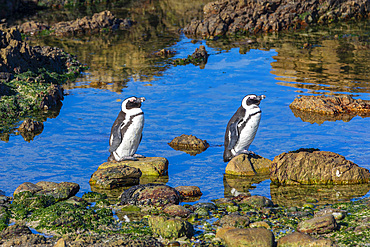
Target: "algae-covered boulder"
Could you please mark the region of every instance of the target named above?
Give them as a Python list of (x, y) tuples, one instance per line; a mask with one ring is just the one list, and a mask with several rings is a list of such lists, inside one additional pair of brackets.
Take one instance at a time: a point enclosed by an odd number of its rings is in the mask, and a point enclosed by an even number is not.
[(194, 229), (191, 223), (181, 219), (170, 218), (168, 219), (164, 217), (160, 216), (154, 216), (149, 218), (148, 217), (148, 222), (153, 232), (157, 234), (163, 238), (171, 239), (175, 239), (186, 236), (187, 238), (191, 238), (194, 234)]
[(249, 247), (256, 246), (273, 247), (275, 244), (275, 239), (273, 234), (271, 231), (264, 228), (244, 228), (242, 229), (230, 227), (226, 227), (218, 230), (215, 236), (220, 238), (224, 241), (227, 246), (242, 246)]
[(14, 196), (19, 193), (27, 191), (33, 194), (51, 196), (57, 200), (58, 201), (64, 200), (76, 195), (80, 188), (78, 184), (70, 182), (63, 182), (59, 183), (42, 181), (35, 184), (28, 182), (26, 182), (18, 186), (16, 190), (13, 192)]
[(167, 175), (168, 171), (168, 161), (166, 158), (160, 157), (147, 157), (145, 158), (140, 158), (139, 157), (137, 161), (127, 160), (116, 162), (117, 161), (106, 162), (100, 165), (98, 169), (102, 169), (124, 166), (134, 167), (135, 168), (140, 169), (142, 175), (149, 176), (158, 176)]
[(119, 165), (121, 166), (108, 167), (101, 169), (99, 169), (93, 173), (89, 181), (90, 185), (96, 187), (103, 189), (112, 189), (120, 187), (139, 184), (139, 180), (142, 174), (140, 170), (134, 167), (123, 165)]
[(183, 135), (174, 138), (168, 145), (172, 147), (172, 148), (176, 150), (183, 151), (191, 155), (195, 155), (201, 153), (206, 150), (209, 146), (209, 145), (206, 140), (202, 140), (192, 135), (188, 135), (182, 134)]
[(120, 199), (122, 205), (146, 205), (163, 206), (171, 204), (179, 204), (180, 200), (180, 196), (178, 192), (173, 188), (169, 186), (161, 184), (146, 184), (144, 185), (137, 185), (132, 187), (125, 191), (121, 194)]
[(287, 185), (312, 184), (355, 184), (368, 183), (370, 179), (370, 174), (368, 170), (360, 167), (352, 162), (347, 160), (342, 156), (333, 152), (321, 151), (303, 151), (286, 153), (281, 154), (275, 157), (272, 163), (270, 178), (272, 183), (276, 184)]
[(200, 68), (204, 68), (206, 63), (207, 63), (208, 57), (209, 56), (205, 48), (206, 47), (202, 45), (198, 48), (196, 48), (196, 49), (192, 55), (188, 55), (188, 57), (187, 58), (179, 59), (181, 58), (173, 60), (173, 64), (178, 65), (186, 65), (191, 63), (195, 65), (200, 65)]
[(333, 215), (329, 214), (330, 215), (319, 216), (321, 217), (315, 217), (311, 219), (303, 221), (298, 224), (297, 231), (304, 233), (315, 233), (320, 234), (332, 232), (332, 231), (337, 229), (338, 227), (337, 223)]
[(229, 175), (242, 175), (246, 176), (259, 175), (265, 175), (270, 173), (271, 161), (258, 155), (257, 155), (240, 154), (240, 155), (233, 157), (226, 166), (225, 173)]

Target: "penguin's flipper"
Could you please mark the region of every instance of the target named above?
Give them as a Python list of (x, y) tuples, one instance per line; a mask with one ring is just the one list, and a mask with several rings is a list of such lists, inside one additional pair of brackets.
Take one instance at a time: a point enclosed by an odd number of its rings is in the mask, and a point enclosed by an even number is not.
[(121, 131), (120, 132), (121, 126), (123, 124), (119, 125), (118, 124), (113, 127), (111, 135), (112, 135), (111, 138), (112, 142), (109, 149), (109, 152), (114, 152), (119, 146), (122, 140)]
[(230, 142), (229, 140), (228, 150), (232, 150), (236, 144), (239, 138), (239, 136), (238, 125), (239, 121), (235, 121), (230, 125), (229, 134), (230, 134), (229, 138)]

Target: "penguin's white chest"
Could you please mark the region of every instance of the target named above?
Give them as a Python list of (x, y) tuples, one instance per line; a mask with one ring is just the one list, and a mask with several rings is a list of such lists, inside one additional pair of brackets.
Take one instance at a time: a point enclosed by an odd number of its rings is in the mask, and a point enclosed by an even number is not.
[(120, 157), (129, 156), (131, 156), (135, 154), (137, 150), (141, 140), (142, 132), (144, 124), (144, 116), (142, 113), (141, 115), (131, 116), (126, 117), (125, 121), (126, 123), (121, 126), (122, 139), (121, 143), (117, 149), (116, 152)]
[(257, 132), (259, 125), (261, 117), (261, 113), (259, 113), (252, 116), (248, 119), (244, 119), (243, 121), (239, 123), (238, 127), (243, 127), (240, 133), (239, 139), (238, 140), (234, 148), (234, 150), (236, 153), (243, 150), (248, 150), (249, 147), (253, 141)]

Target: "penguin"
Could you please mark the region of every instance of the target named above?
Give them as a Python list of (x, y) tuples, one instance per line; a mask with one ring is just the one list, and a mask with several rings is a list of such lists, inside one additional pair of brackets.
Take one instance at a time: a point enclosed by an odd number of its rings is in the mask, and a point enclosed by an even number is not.
[(254, 94), (250, 94), (245, 96), (242, 101), (241, 105), (236, 112), (229, 121), (226, 130), (224, 144), (225, 147), (223, 156), (224, 162), (227, 162), (236, 156), (243, 153), (248, 154), (255, 154), (251, 151), (248, 151), (248, 149), (255, 137), (260, 122), (261, 116), (261, 110), (259, 106), (262, 99), (267, 97), (263, 95), (258, 96)]
[(128, 98), (123, 101), (121, 106), (121, 110), (118, 115), (112, 126), (111, 131), (109, 143), (110, 147), (109, 149), (110, 155), (107, 161), (139, 160), (136, 158), (144, 158), (145, 156), (137, 154), (136, 153), (137, 150), (142, 138), (142, 132), (144, 125), (144, 114), (141, 108), (141, 104), (145, 101), (145, 97), (133, 97)]

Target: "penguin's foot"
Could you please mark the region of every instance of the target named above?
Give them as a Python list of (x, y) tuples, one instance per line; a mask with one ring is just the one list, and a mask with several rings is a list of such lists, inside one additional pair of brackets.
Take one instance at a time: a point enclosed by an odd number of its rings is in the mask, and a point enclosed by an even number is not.
[(130, 160), (134, 161), (138, 161), (138, 159), (136, 157), (132, 156), (125, 156), (121, 157), (118, 161)]
[(255, 156), (256, 155), (253, 151), (243, 150), (239, 152), (238, 151), (237, 155), (241, 154), (245, 154)]
[(138, 158), (147, 158), (143, 155), (137, 154), (134, 154), (133, 157)]

